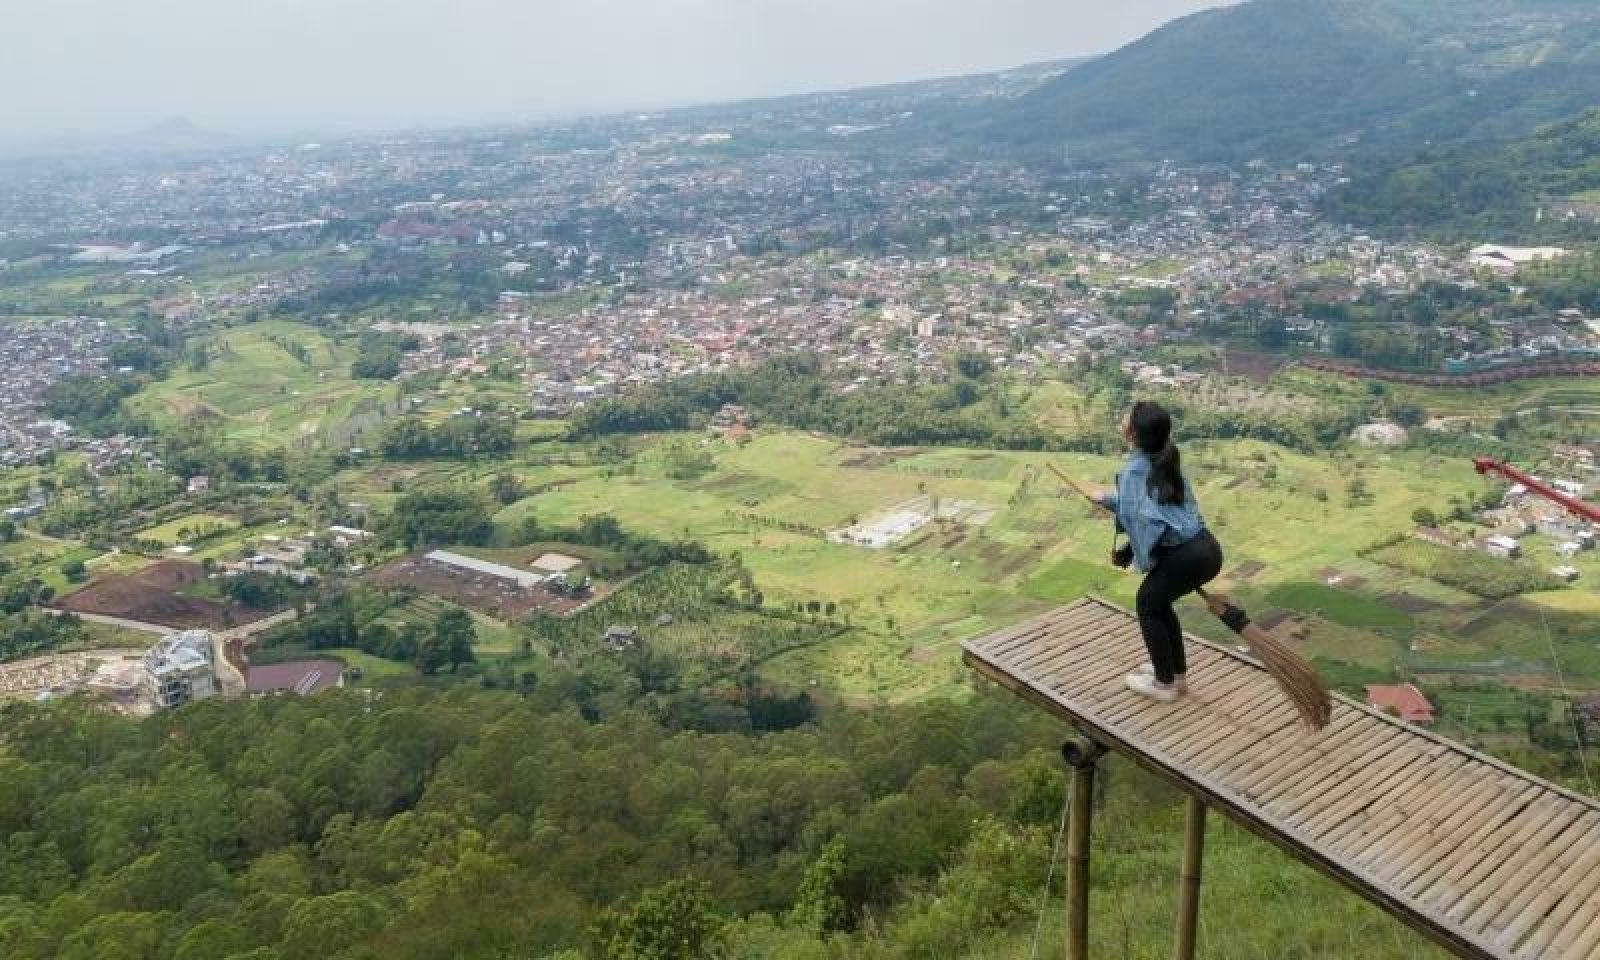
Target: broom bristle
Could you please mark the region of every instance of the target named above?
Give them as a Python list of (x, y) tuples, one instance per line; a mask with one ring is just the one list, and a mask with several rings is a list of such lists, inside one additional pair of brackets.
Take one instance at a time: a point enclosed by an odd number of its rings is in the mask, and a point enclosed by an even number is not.
[(1332, 699), (1326, 683), (1314, 666), (1251, 622), (1243, 609), (1233, 604), (1227, 596), (1200, 589), (1198, 593), (1210, 611), (1232, 629), (1246, 644), (1254, 657), (1260, 661), (1295, 706), (1304, 724), (1314, 730), (1321, 730), (1331, 721)]
[(1242, 637), (1254, 656), (1260, 661), (1294, 705), (1305, 725), (1314, 730), (1321, 730), (1331, 721), (1332, 699), (1325, 682), (1316, 668), (1293, 651), (1258, 628), (1245, 629)]

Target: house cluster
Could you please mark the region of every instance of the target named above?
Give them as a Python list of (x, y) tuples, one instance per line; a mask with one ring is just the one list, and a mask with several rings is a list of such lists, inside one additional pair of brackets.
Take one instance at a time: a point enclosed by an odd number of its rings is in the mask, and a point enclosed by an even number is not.
[[(1570, 562), (1580, 554), (1594, 550), (1600, 539), (1600, 530), (1518, 483), (1507, 488), (1498, 505), (1480, 512), (1477, 519), (1488, 529), (1484, 535), (1456, 545), (1476, 548), (1496, 557), (1517, 558), (1530, 554), (1526, 539), (1536, 534), (1548, 541), (1548, 551), (1557, 562), (1550, 572), (1563, 581), (1572, 582), (1580, 578), (1580, 570)], [(1586, 447), (1563, 445), (1556, 447), (1554, 459), (1563, 475), (1558, 477), (1539, 477), (1540, 481), (1572, 497), (1584, 498), (1600, 488), (1600, 475), (1594, 451)]]
[(46, 319), (0, 318), (0, 467), (26, 465), (52, 450), (81, 449), (95, 465), (108, 466), (128, 457), (150, 455), (144, 442), (124, 437), (107, 440), (79, 436), (70, 425), (47, 414), (46, 399), (50, 387), (67, 377), (115, 372), (110, 355), (113, 347), (138, 337), (102, 320), (88, 317), (53, 317)]
[(287, 536), (272, 534), (263, 535), (239, 558), (222, 562), (219, 566), (224, 576), (238, 576), (250, 573), (262, 573), (286, 577), (298, 584), (304, 585), (316, 579), (318, 574), (308, 566), (308, 558), (319, 542), (341, 550), (353, 547), (370, 540), (373, 535), (369, 531), (342, 525), (333, 525), (325, 529), (320, 535), (313, 531), (297, 536)]

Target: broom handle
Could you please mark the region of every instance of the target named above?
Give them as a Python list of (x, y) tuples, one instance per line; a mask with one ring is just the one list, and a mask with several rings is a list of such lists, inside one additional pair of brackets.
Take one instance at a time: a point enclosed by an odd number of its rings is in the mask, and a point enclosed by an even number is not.
[(1214, 615), (1220, 617), (1225, 613), (1231, 604), (1225, 596), (1209, 594), (1203, 587), (1196, 587), (1195, 593), (1201, 598), (1208, 609)]
[(1052, 463), (1047, 462), (1046, 466), (1061, 482), (1100, 509), (1109, 512), (1108, 508), (1091, 494), (1088, 490), (1062, 471)]

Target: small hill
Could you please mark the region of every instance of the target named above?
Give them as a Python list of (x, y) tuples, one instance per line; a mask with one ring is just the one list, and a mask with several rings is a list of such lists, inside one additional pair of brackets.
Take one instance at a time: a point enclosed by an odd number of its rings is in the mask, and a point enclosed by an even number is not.
[(1324, 200), (1324, 212), (1338, 219), (1373, 228), (1414, 228), (1428, 232), (1460, 235), (1492, 233), (1496, 236), (1527, 241), (1600, 234), (1600, 110), (1591, 110), (1576, 118), (1544, 127), (1532, 136), (1512, 142), (1425, 153), (1359, 177), (1330, 193)]
[(204, 128), (185, 117), (171, 117), (121, 138), (119, 146), (148, 151), (171, 152), (223, 149), (237, 144), (238, 140), (233, 136)]
[(1600, 102), (1600, 3), (1573, 0), (1251, 0), (1243, 4), (1179, 19), (1110, 55), (1077, 67), (996, 108), (976, 128), (992, 143), (1051, 149), (1070, 143), (1075, 153), (1111, 158), (1235, 161), (1254, 157), (1299, 158), (1328, 150), (1407, 151), (1429, 142), (1454, 142), (1519, 136)]

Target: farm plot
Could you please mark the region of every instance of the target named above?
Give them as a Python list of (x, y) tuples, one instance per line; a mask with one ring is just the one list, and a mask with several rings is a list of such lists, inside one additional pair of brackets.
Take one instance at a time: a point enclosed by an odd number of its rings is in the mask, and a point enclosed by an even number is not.
[(163, 560), (130, 575), (113, 575), (97, 578), (84, 588), (61, 599), (57, 606), (75, 613), (99, 615), (181, 629), (200, 628), (217, 629), (250, 623), (268, 616), (269, 612), (185, 595), (184, 591), (202, 582), (206, 576), (204, 569), (196, 564)]
[(538, 586), (524, 588), (503, 578), (446, 565), (429, 560), (421, 553), (414, 553), (376, 569), (368, 576), (372, 581), (385, 587), (403, 587), (439, 597), (466, 608), (500, 620), (519, 620), (537, 612), (564, 618), (588, 606), (604, 594), (598, 587), (593, 595), (580, 597), (562, 596)]

